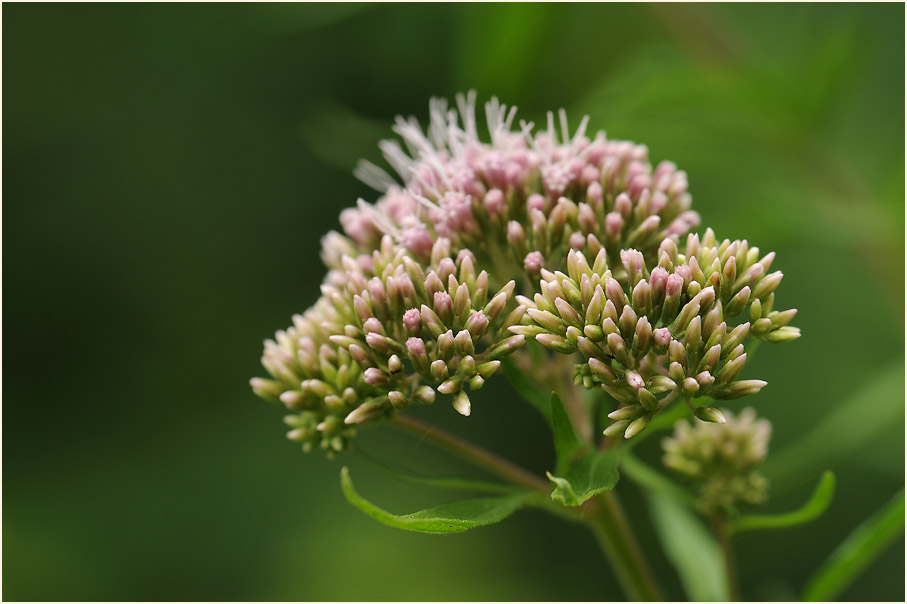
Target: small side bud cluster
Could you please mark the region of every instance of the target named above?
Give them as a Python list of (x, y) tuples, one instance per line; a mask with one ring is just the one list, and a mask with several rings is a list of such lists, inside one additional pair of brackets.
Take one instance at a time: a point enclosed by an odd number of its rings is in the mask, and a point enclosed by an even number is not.
[[(797, 310), (774, 311), (774, 292), (781, 280), (781, 272), (767, 273), (775, 254), (760, 257), (758, 248), (750, 248), (746, 241), (717, 241), (710, 228), (702, 238), (691, 233), (682, 255), (672, 239), (665, 239), (658, 249), (658, 264), (650, 268), (641, 252), (630, 248), (620, 251), (620, 265), (610, 267), (606, 251), (601, 249), (590, 264), (583, 252), (572, 249), (567, 256), (567, 272), (541, 270), (540, 291), (533, 299), (517, 297), (528, 310), (522, 325), (512, 327), (511, 332), (535, 339), (544, 346), (561, 353), (580, 352), (587, 361), (575, 369), (574, 381), (588, 388), (601, 387), (623, 405), (608, 416), (615, 421), (604, 431), (607, 436), (622, 434), (628, 439), (639, 433), (660, 410), (678, 396), (688, 400), (703, 396), (724, 400), (754, 394), (767, 384), (762, 380), (736, 380), (747, 357), (743, 342), (750, 337), (781, 343), (799, 337), (799, 329), (787, 325)], [(710, 407), (696, 411), (702, 421), (720, 421), (720, 413)]]
[(340, 261), (345, 271), (334, 270), (322, 288), (322, 299), (292, 327), (266, 343), (262, 363), (274, 379), (255, 378), (251, 384), (258, 395), (280, 401), (301, 413), (288, 419), (291, 439), (302, 441), (307, 450), (319, 445), (333, 452), (345, 448), (356, 424), (385, 417), (410, 405), (433, 403), (437, 393), (451, 395), (454, 408), (463, 415), (469, 415), (472, 407), (466, 390), (477, 390), (499, 369), (502, 359), (523, 345), (525, 337), (509, 333), (508, 328), (521, 321), (526, 307), (511, 305), (515, 284), (513, 280), (490, 294), (488, 273), (476, 270), (472, 253), (462, 249), (454, 260), (449, 254), (450, 242), (441, 238), (432, 245), (428, 270), (387, 236), (367, 262), (344, 255)]
[(768, 482), (756, 469), (765, 459), (771, 434), (771, 423), (764, 419), (757, 419), (754, 409), (746, 408), (737, 416), (727, 411), (723, 412), (726, 422), (721, 424), (709, 423), (699, 423), (693, 425), (683, 420), (676, 424), (673, 436), (663, 440), (662, 445), (665, 452), (663, 459), (665, 465), (698, 485), (701, 509), (708, 515), (730, 510), (739, 504), (756, 504), (764, 502), (767, 497)]

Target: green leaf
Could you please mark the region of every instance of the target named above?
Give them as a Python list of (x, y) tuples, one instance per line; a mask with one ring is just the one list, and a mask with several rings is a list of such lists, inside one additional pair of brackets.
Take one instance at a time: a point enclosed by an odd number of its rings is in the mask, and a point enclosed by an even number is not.
[(649, 496), (649, 503), (655, 525), (664, 550), (679, 575), (689, 601), (728, 601), (728, 592), (720, 547), (712, 535), (695, 514), (675, 497), (662, 493)]
[(474, 528), (499, 522), (527, 504), (533, 493), (521, 492), (496, 498), (473, 499), (439, 506), (405, 515), (395, 515), (380, 508), (361, 497), (355, 490), (347, 467), (341, 469), (341, 487), (347, 500), (362, 511), (385, 525), (409, 531), (432, 534), (445, 534), (462, 532)]
[(511, 357), (507, 357), (502, 360), (504, 372), (511, 384), (520, 396), (538, 410), (542, 415), (549, 426), (553, 426), (553, 422), (551, 412), (551, 403), (549, 398), (544, 389), (538, 384), (533, 382), (515, 363)]
[(552, 427), (554, 436), (554, 444), (557, 457), (557, 466), (556, 473), (561, 474), (568, 468), (572, 458), (581, 444), (576, 436), (572, 425), (559, 397), (556, 393), (552, 393), (550, 402), (551, 408)]
[(365, 452), (357, 447), (353, 450), (362, 458), (389, 475), (401, 481), (424, 486), (449, 489), (499, 493), (513, 493), (517, 490), (515, 487), (504, 484), (455, 478), (439, 478), (422, 476), (414, 474), (384, 460), (380, 460)]
[(809, 581), (802, 596), (802, 601), (829, 601), (837, 599), (846, 588), (896, 539), (904, 533), (905, 519), (905, 498), (903, 488), (884, 508), (858, 526), (837, 548)]
[(551, 494), (551, 498), (567, 506), (579, 506), (592, 497), (603, 491), (612, 489), (617, 483), (619, 478), (618, 468), (621, 452), (616, 450), (610, 451), (598, 451), (587, 454), (570, 466), (564, 476), (560, 477), (547, 473), (549, 479), (555, 484), (555, 488)]
[(779, 514), (757, 515), (745, 515), (733, 520), (731, 527), (731, 532), (738, 533), (755, 530), (786, 528), (800, 525), (814, 520), (823, 514), (829, 506), (834, 496), (836, 480), (832, 472), (826, 471), (822, 476), (810, 499), (800, 508), (791, 512)]

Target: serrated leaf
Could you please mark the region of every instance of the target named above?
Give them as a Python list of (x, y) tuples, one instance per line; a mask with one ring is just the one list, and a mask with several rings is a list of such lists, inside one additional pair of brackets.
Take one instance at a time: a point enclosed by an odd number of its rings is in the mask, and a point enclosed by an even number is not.
[(728, 589), (723, 568), (723, 560), (719, 545), (712, 535), (695, 514), (681, 502), (669, 495), (661, 493), (648, 498), (654, 522), (665, 553), (671, 561), (679, 576), (690, 601), (714, 601), (723, 602), (728, 600)]
[(758, 530), (785, 528), (797, 526), (814, 520), (823, 514), (829, 506), (834, 496), (836, 480), (832, 472), (826, 470), (808, 501), (800, 508), (789, 513), (760, 515), (755, 514), (742, 516), (734, 520), (731, 525), (731, 531), (735, 533)]
[(548, 473), (548, 478), (556, 485), (550, 497), (566, 506), (579, 506), (592, 497), (606, 490), (610, 490), (617, 484), (619, 477), (618, 467), (620, 460), (620, 451), (598, 451), (590, 453), (582, 457), (569, 467), (564, 476), (560, 477)]
[(405, 515), (396, 515), (382, 509), (361, 497), (355, 490), (347, 467), (341, 469), (341, 486), (345, 497), (353, 505), (371, 517), (388, 526), (414, 532), (433, 534), (446, 534), (462, 532), (474, 528), (499, 522), (527, 504), (533, 493), (519, 492), (501, 497), (473, 499), (439, 506)]
[(575, 434), (573, 427), (560, 399), (556, 393), (552, 393), (550, 402), (551, 408), (552, 427), (554, 436), (554, 444), (557, 457), (557, 466), (556, 473), (561, 474), (568, 468), (572, 458), (581, 444)]
[(905, 523), (905, 502), (904, 493), (902, 489), (886, 506), (855, 529), (838, 547), (810, 580), (801, 599), (805, 601), (832, 601), (837, 599), (841, 594), (878, 556), (893, 541), (903, 534)]
[(502, 360), (502, 365), (506, 376), (517, 393), (540, 412), (549, 426), (552, 426), (551, 404), (548, 396), (540, 385), (535, 383), (520, 369), (519, 369), (511, 357), (507, 357)]

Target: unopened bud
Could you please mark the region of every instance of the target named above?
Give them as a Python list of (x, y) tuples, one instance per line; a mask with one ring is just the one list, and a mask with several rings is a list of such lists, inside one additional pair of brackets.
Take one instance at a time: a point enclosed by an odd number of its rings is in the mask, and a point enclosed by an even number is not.
[(712, 423), (723, 424), (727, 421), (723, 413), (715, 407), (698, 407), (694, 412), (695, 417), (703, 421)]

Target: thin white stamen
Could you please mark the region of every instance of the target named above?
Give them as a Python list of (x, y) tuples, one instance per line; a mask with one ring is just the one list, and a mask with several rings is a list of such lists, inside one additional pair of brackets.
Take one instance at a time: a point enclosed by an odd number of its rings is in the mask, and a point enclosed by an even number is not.
[(353, 173), (355, 177), (368, 186), (379, 192), (383, 193), (392, 187), (399, 185), (387, 172), (369, 161), (364, 160), (360, 160), (356, 168)]
[(559, 117), (563, 142), (564, 145), (568, 145), (570, 141), (567, 117), (565, 109), (561, 108), (559, 111)]

